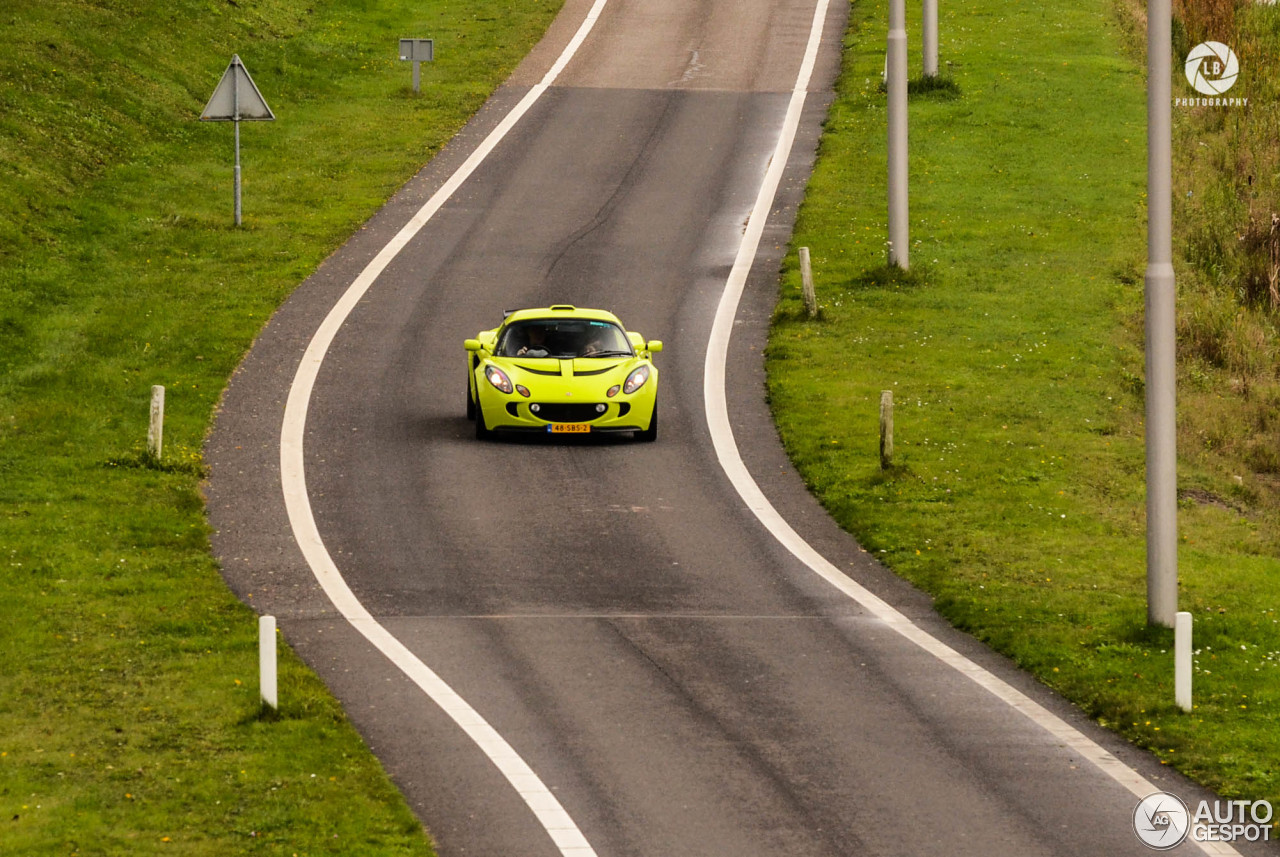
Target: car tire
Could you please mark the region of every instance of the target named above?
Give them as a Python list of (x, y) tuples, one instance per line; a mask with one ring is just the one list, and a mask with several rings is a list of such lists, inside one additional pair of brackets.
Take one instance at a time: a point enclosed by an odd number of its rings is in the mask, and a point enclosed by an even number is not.
[(475, 405), (476, 412), (475, 417), (475, 436), (477, 440), (488, 440), (492, 434), (486, 425), (482, 409), (477, 401)]
[(477, 416), (476, 408), (476, 404), (472, 397), (470, 386), (468, 383), (466, 406), (466, 416), (468, 420), (476, 420)]
[(651, 442), (656, 441), (658, 430), (658, 411), (656, 402), (655, 402), (653, 411), (648, 429), (636, 432), (635, 435), (636, 439), (641, 442)]

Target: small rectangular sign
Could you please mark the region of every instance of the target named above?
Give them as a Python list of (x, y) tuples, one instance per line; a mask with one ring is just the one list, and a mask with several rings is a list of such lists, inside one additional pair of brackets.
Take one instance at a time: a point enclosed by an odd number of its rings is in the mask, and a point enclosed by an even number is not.
[(399, 57), (401, 61), (428, 62), (433, 61), (433, 39), (399, 39)]
[(580, 423), (569, 423), (567, 424), (551, 424), (547, 426), (550, 433), (589, 433), (591, 429), (590, 424)]

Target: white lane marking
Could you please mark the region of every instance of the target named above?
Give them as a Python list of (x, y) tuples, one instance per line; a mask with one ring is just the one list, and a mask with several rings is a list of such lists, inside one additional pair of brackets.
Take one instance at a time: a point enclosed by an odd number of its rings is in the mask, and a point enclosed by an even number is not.
[[(746, 505), (777, 540), (810, 569), (911, 642), (970, 679), (1024, 715), (1141, 799), (1161, 790), (1075, 728), (999, 678), (918, 627), (895, 608), (844, 574), (795, 532), (764, 495), (742, 461), (728, 416), (725, 383), (728, 347), (737, 309), (795, 138), (821, 38), (828, 0), (820, 0), (815, 13), (806, 55), (793, 90), (783, 127), (715, 315), (704, 365), (704, 397), (707, 422), (719, 463)], [(1207, 854), (1230, 857), (1239, 853), (1222, 843), (1196, 843)]]
[(464, 730), (518, 792), (564, 857), (595, 857), (594, 850), (550, 790), (516, 752), (465, 700), (373, 617), (351, 591), (324, 544), (315, 521), (306, 488), (304, 446), (307, 412), (319, 370), (341, 326), (366, 292), (398, 254), (469, 177), (557, 78), (587, 37), (608, 1), (596, 0), (575, 35), (539, 84), (535, 85), (445, 183), (375, 257), (355, 279), (318, 328), (304, 354), (289, 392), (282, 427), (280, 454), (282, 485), (286, 507), (294, 537), (319, 584), (344, 618), (395, 665)]

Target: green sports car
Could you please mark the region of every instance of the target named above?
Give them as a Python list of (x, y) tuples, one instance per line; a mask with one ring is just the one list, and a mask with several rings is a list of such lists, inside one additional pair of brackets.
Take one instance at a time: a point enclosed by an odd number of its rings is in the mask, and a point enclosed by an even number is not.
[(662, 350), (662, 341), (646, 341), (638, 333), (626, 331), (616, 316), (606, 311), (559, 305), (509, 312), (497, 329), (483, 331), (463, 344), (468, 353), (467, 416), (475, 421), (477, 439), (501, 431), (579, 434), (628, 431), (644, 442), (656, 440), (658, 371), (651, 356)]

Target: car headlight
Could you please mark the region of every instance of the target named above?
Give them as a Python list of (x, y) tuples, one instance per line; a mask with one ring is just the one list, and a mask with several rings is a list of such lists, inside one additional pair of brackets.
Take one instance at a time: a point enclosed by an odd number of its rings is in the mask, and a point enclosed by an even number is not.
[(638, 390), (648, 381), (651, 371), (649, 365), (642, 365), (631, 371), (623, 385), (623, 392), (627, 394), (633, 394)]
[(514, 387), (511, 381), (505, 373), (497, 367), (489, 364), (485, 369), (485, 374), (488, 381), (497, 389), (505, 394), (509, 394), (513, 392)]

